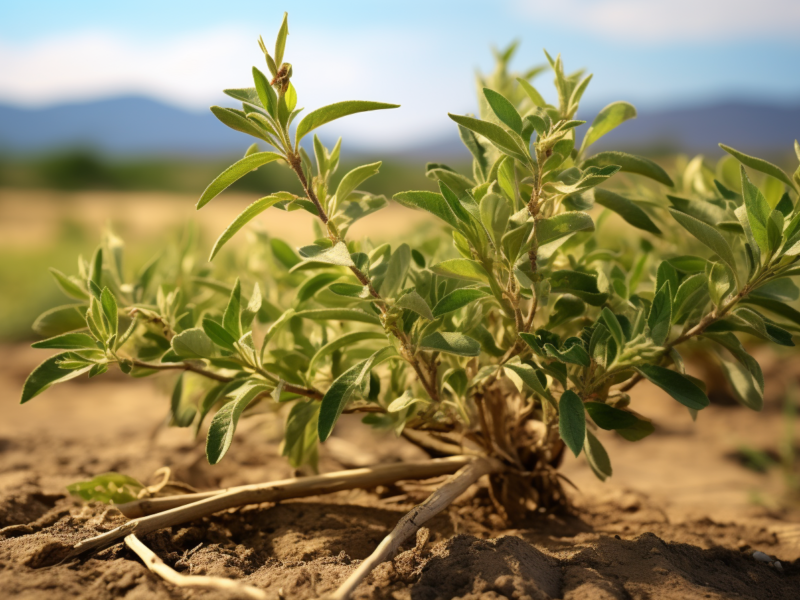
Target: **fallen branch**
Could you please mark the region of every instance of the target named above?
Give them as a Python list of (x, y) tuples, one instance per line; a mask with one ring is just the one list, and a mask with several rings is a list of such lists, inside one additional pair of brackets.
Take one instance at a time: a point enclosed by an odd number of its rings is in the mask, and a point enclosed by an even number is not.
[(325, 600), (347, 600), (358, 585), (381, 563), (393, 557), (400, 545), (415, 533), (425, 523), (447, 507), (483, 475), (502, 471), (504, 467), (499, 461), (487, 458), (478, 458), (471, 461), (454, 474), (421, 504), (417, 506), (404, 516), (390, 534), (386, 536), (376, 549), (332, 595), (327, 596)]
[(143, 535), (163, 528), (181, 524), (225, 510), (245, 505), (319, 495), (348, 489), (365, 488), (388, 484), (405, 479), (421, 479), (453, 473), (476, 458), (467, 456), (455, 456), (421, 462), (399, 463), (337, 472), (316, 476), (284, 480), (267, 483), (241, 486), (222, 491), (169, 497), (161, 499), (141, 500), (126, 506), (130, 513), (136, 504), (143, 513), (153, 512), (154, 508), (183, 501), (189, 502), (158, 513), (133, 519), (121, 526), (97, 536), (82, 541), (75, 545), (71, 556), (105, 547), (132, 533)]
[(197, 587), (235, 593), (256, 600), (266, 600), (269, 596), (262, 590), (227, 578), (211, 576), (195, 576), (181, 574), (167, 565), (140, 540), (132, 533), (124, 538), (125, 543), (132, 551), (138, 555), (148, 569), (169, 583), (178, 587)]

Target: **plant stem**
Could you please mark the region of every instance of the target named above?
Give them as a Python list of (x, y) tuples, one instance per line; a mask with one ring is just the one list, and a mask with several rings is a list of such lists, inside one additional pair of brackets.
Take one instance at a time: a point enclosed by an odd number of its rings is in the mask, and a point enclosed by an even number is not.
[[(296, 154), (288, 155), (288, 162), (295, 173), (306, 194), (314, 204), (318, 211), (320, 218), (327, 227), (329, 219), (316, 195), (309, 185), (302, 168), (300, 157)], [(430, 381), (424, 376), (418, 359), (415, 353), (411, 351), (403, 351), (404, 358), (411, 364), (421, 383), (431, 399), (438, 402), (439, 398), (434, 381)], [(362, 285), (366, 287), (373, 298), (380, 300), (376, 304), (383, 315), (388, 314), (388, 307), (379, 293), (374, 287), (369, 277), (354, 265), (349, 268)], [(410, 341), (406, 335), (394, 328), (390, 328), (391, 333), (400, 341), (403, 348), (410, 348)], [(337, 236), (332, 241), (337, 242), (342, 240)], [(434, 379), (431, 372), (429, 372), (430, 379)], [(329, 235), (333, 235), (329, 230)]]
[(314, 204), (318, 212), (318, 216), (327, 227), (329, 220), (329, 218), (322, 206), (313, 190), (308, 184), (307, 180), (303, 171), (300, 157), (296, 154), (287, 154), (287, 159), (291, 167), (297, 176), (307, 196)]
[[(666, 343), (662, 352), (659, 362), (676, 346), (685, 342), (701, 334), (712, 324), (727, 315), (755, 286), (755, 284), (746, 284), (737, 294), (726, 303), (703, 317), (697, 324), (686, 331), (681, 333), (678, 337), (671, 341)], [(638, 373), (624, 385), (618, 389), (623, 392), (627, 392), (640, 382), (644, 377)]]
[[(232, 382), (234, 378), (219, 374), (199, 366), (184, 362), (159, 364), (133, 360), (132, 364), (138, 367), (156, 370), (182, 370), (196, 373), (213, 380), (224, 383)], [(288, 392), (297, 394), (306, 397), (319, 400), (323, 399), (323, 394), (317, 390), (309, 388), (300, 387), (285, 382), (283, 389)], [(266, 372), (261, 369), (257, 369), (258, 373), (274, 381), (278, 379), (274, 376)]]

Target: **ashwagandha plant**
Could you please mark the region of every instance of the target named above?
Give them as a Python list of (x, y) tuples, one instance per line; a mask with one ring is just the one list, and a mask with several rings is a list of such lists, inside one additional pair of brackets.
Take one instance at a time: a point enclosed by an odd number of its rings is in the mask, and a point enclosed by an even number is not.
[[(78, 544), (75, 551), (97, 548), (132, 532), (141, 534), (233, 506), (458, 471), (454, 477), (403, 521), (337, 594), (344, 598), (372, 567), (394, 551), (406, 537), (483, 474), (491, 474), (491, 496), (499, 512), (510, 516), (566, 503), (558, 468), (566, 450), (583, 455), (599, 479), (612, 475), (611, 463), (596, 431), (609, 429), (634, 442), (654, 432), (651, 421), (629, 407), (634, 386), (646, 378), (695, 414), (709, 404), (703, 383), (686, 374), (679, 349), (689, 341), (717, 357), (738, 399), (759, 411), (765, 385), (760, 367), (741, 344), (737, 332), (789, 347), (800, 324), (800, 313), (786, 304), (800, 296), (794, 281), (800, 249), (800, 167), (791, 178), (776, 166), (722, 145), (732, 157), (711, 170), (699, 157), (681, 166), (676, 182), (652, 160), (623, 152), (591, 150), (601, 137), (637, 114), (631, 104), (616, 101), (600, 111), (576, 142), (585, 122), (574, 118), (592, 75), (565, 72), (561, 58), (545, 55), (556, 80), (557, 104), (548, 104), (530, 82), (545, 66), (516, 75), (507, 68), (515, 47), (498, 54), (495, 72), (479, 79), (479, 116), (450, 115), (473, 158), (471, 173), (463, 174), (443, 164), (428, 164), (425, 171), (440, 191), (404, 191), (393, 196), (400, 205), (433, 213), (442, 235), (414, 235), (397, 246), (347, 238), (351, 224), (389, 205), (387, 199), (358, 189), (382, 164), (361, 165), (336, 180), (341, 140), (330, 150), (314, 135), (313, 159), (300, 142), (320, 126), (353, 113), (397, 107), (379, 102), (345, 101), (314, 110), (300, 118), (291, 65), (283, 60), (288, 27), (285, 17), (272, 55), (260, 39), (270, 76), (253, 67), (254, 87), (226, 90), (243, 108), (211, 108), (224, 124), (257, 140), (241, 159), (210, 183), (196, 206), (202, 208), (238, 179), (267, 163), (281, 161), (296, 174), (304, 195), (281, 192), (256, 200), (218, 237), (211, 259), (250, 221), (265, 210), (307, 210), (317, 238), (296, 251), (280, 239), (260, 233), (221, 270), (193, 257), (191, 239), (149, 263), (131, 281), (122, 265), (122, 243), (112, 234), (88, 263), (80, 259), (78, 277), (52, 272), (64, 292), (79, 302), (44, 313), (34, 327), (49, 338), (33, 346), (62, 350), (37, 368), (24, 384), (23, 403), (53, 384), (84, 375), (97, 376), (114, 364), (133, 377), (180, 370), (170, 404), (172, 424), (197, 430), (212, 412), (206, 445), (209, 462), (217, 463), (229, 448), (242, 413), (288, 407), (283, 452), (294, 466), (316, 465), (318, 444), (330, 436), (341, 413), (363, 412), (366, 425), (399, 433), (437, 458), (427, 462), (384, 466), (209, 493), (148, 499), (119, 507), (134, 519), (125, 526)], [(745, 167), (764, 175), (764, 191), (752, 183)]]

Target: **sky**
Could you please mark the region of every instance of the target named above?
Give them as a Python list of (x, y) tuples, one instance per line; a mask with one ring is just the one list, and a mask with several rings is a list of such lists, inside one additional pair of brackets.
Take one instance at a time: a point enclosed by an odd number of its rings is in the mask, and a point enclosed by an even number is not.
[[(643, 111), (737, 99), (800, 105), (800, 0), (495, 0), (313, 1), (237, 0), (233, 2), (142, 0), (135, 2), (29, 0), (6, 2), (0, 10), (0, 102), (26, 106), (41, 106), (134, 94), (147, 96), (194, 111), (206, 110), (210, 104), (225, 102), (221, 88), (250, 86), (253, 64), (267, 71), (256, 41), (260, 34), (271, 48), (284, 11), (289, 11), (289, 32), (285, 58), (295, 66), (293, 80), (302, 106), (309, 110), (338, 100), (359, 99), (399, 103), (401, 110), (353, 116), (342, 129), (362, 145), (376, 136), (408, 147), (439, 136), (453, 127), (445, 113), (475, 111), (474, 70), (489, 70), (492, 65), (491, 45), (504, 46), (516, 38), (522, 42), (513, 66), (521, 70), (544, 61), (543, 48), (562, 55), (568, 71), (584, 66), (595, 75), (583, 102), (598, 108), (614, 100), (629, 100)], [(551, 74), (543, 74), (534, 82), (546, 98), (553, 98)]]

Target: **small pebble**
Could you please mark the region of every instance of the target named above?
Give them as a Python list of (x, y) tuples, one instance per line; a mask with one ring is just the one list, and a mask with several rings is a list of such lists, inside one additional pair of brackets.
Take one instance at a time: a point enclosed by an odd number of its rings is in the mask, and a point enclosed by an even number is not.
[(780, 561), (776, 561), (773, 563), (773, 567), (778, 571), (783, 573), (783, 569), (782, 565)]
[(752, 555), (753, 558), (758, 561), (763, 562), (769, 563), (773, 562), (773, 559), (766, 554), (760, 551), (755, 551)]

